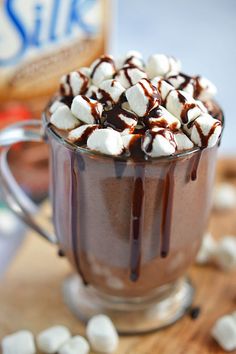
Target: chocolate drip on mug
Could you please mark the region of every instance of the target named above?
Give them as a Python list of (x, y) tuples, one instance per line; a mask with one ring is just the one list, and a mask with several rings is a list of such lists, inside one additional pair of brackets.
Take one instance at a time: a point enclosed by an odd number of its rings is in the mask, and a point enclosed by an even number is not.
[(74, 165), (75, 159), (72, 151), (71, 162), (71, 215), (71, 228), (72, 242), (72, 246), (75, 264), (78, 272), (81, 277), (84, 284), (85, 285), (87, 285), (87, 282), (84, 276), (81, 268), (79, 256), (78, 241), (79, 237), (81, 237), (80, 232), (78, 232), (78, 219), (80, 219), (77, 212), (77, 207), (74, 206), (80, 205), (80, 204), (77, 199), (81, 191), (78, 191), (77, 187), (78, 178), (80, 178), (80, 176), (78, 176), (78, 171), (76, 175)]
[(131, 209), (131, 222), (130, 241), (131, 245), (130, 266), (130, 281), (137, 281), (140, 275), (141, 255), (141, 245), (143, 229), (144, 209), (144, 201), (145, 193), (144, 189), (145, 179), (145, 167), (141, 164), (135, 166), (135, 175), (133, 193)]
[(196, 153), (196, 155), (192, 157), (193, 161), (192, 169), (191, 172), (190, 176), (192, 181), (193, 181), (197, 180), (197, 176), (198, 168), (200, 163), (202, 152), (202, 150), (200, 150), (200, 151)]
[(161, 243), (161, 257), (165, 257), (167, 256), (169, 252), (170, 242), (171, 224), (172, 216), (173, 202), (174, 192), (174, 172), (176, 163), (172, 162), (166, 175), (164, 183), (163, 202), (163, 206), (162, 223), (161, 228), (162, 232), (161, 234), (162, 238)]

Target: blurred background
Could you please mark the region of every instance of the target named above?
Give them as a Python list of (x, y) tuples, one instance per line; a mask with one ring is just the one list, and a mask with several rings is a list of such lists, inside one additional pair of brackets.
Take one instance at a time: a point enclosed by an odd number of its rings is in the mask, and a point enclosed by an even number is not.
[[(217, 99), (225, 112), (226, 126), (219, 156), (232, 156), (236, 154), (236, 141), (235, 137), (236, 119), (234, 111), (236, 72), (235, 68), (236, 58), (235, 36), (236, 32), (236, 0), (171, 0), (167, 1), (151, 0), (27, 0), (0, 0), (0, 129), (13, 122), (39, 116), (48, 99), (58, 86), (58, 80), (61, 75), (77, 67), (88, 65), (100, 54), (107, 51), (119, 56), (131, 49), (141, 51), (145, 57), (156, 52), (174, 55), (182, 61), (183, 71), (189, 74), (202, 74), (214, 82), (218, 89)], [(33, 198), (36, 203), (40, 203), (47, 195), (48, 178), (47, 169), (47, 150), (45, 146), (34, 144), (21, 144), (14, 148), (10, 155), (13, 172), (23, 189)], [(0, 276), (4, 272), (23, 239), (27, 228), (8, 211), (3, 201), (0, 204)]]

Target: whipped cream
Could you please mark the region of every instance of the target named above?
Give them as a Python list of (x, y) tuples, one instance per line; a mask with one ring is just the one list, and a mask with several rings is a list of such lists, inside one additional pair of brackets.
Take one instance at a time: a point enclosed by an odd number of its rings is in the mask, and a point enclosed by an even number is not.
[(202, 148), (210, 148), (217, 144), (220, 138), (222, 130), (221, 112), (219, 106), (216, 113), (211, 110), (214, 96), (217, 90), (213, 83), (204, 77), (198, 75), (190, 76), (181, 71), (181, 64), (179, 60), (163, 54), (152, 54), (145, 63), (141, 53), (134, 51), (130, 51), (121, 58), (116, 59), (109, 55), (104, 55), (94, 61), (90, 67), (84, 67), (63, 76), (60, 81), (60, 95), (49, 108), (51, 124), (57, 129), (68, 131), (67, 137), (63, 136), (68, 142), (108, 155), (147, 159), (162, 156), (168, 156), (198, 147)]

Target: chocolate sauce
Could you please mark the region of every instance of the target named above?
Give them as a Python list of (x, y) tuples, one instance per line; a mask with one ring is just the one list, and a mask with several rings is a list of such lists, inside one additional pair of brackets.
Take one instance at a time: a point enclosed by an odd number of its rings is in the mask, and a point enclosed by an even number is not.
[(111, 57), (104, 55), (100, 57), (97, 63), (94, 67), (91, 73), (91, 78), (93, 78), (96, 71), (99, 66), (103, 63), (110, 63), (112, 66), (115, 72), (115, 67), (113, 59)]
[(80, 222), (80, 217), (78, 216), (77, 207), (74, 206), (80, 206), (80, 201), (78, 201), (78, 197), (81, 192), (80, 190), (77, 190), (77, 185), (78, 181), (81, 177), (81, 170), (75, 172), (75, 158), (74, 153), (72, 153), (71, 158), (71, 192), (70, 190), (71, 196), (71, 227), (72, 243), (72, 247), (74, 258), (75, 263), (78, 273), (79, 273), (84, 284), (87, 285), (87, 282), (82, 271), (79, 256), (79, 249), (78, 244), (79, 238), (83, 235), (80, 235), (78, 224), (78, 219)]
[(161, 257), (165, 257), (167, 256), (169, 252), (170, 242), (171, 224), (172, 218), (173, 200), (174, 192), (174, 172), (176, 163), (172, 162), (167, 172), (164, 183), (163, 202), (162, 222), (161, 227), (162, 232), (161, 233), (162, 238), (161, 241)]
[(181, 104), (182, 102), (183, 106), (181, 114), (181, 118), (183, 123), (186, 124), (188, 123), (188, 114), (189, 110), (190, 110), (196, 107), (196, 104), (194, 103), (187, 103), (187, 99), (180, 93), (182, 92), (177, 91), (178, 95), (178, 98)]
[(71, 108), (71, 105), (74, 98), (74, 96), (63, 96), (61, 97), (60, 97), (59, 101), (65, 104), (70, 108)]
[(161, 98), (160, 95), (155, 86), (153, 86), (151, 82), (147, 79), (142, 79), (145, 80), (149, 85), (151, 90), (149, 91), (141, 81), (139, 83), (143, 90), (144, 94), (148, 100), (148, 103), (147, 108), (145, 114), (145, 115), (149, 113), (152, 108), (154, 107), (157, 102), (159, 103), (161, 102)]
[(195, 181), (197, 179), (197, 175), (198, 169), (200, 162), (202, 154), (202, 150), (201, 150), (195, 154), (196, 155), (192, 157), (193, 161), (192, 169), (191, 172), (190, 176), (192, 181)]
[(163, 114), (163, 112), (161, 108), (159, 107), (157, 107), (152, 110), (151, 110), (147, 116), (143, 118), (143, 120), (146, 126), (150, 129), (155, 127), (164, 128), (168, 128), (173, 131), (177, 130), (178, 122), (174, 122), (171, 124), (168, 123)]
[(200, 125), (196, 120), (194, 123), (194, 124), (198, 132), (201, 142), (201, 146), (202, 148), (206, 148), (208, 145), (209, 140), (214, 133), (216, 128), (222, 124), (220, 122), (216, 120), (214, 124), (212, 126), (207, 135), (204, 135), (202, 129)]
[(110, 127), (117, 131), (121, 132), (126, 129), (131, 128), (132, 128), (132, 124), (127, 124), (121, 117), (122, 115), (126, 117), (134, 120), (134, 122), (137, 121), (137, 116), (133, 113), (130, 112), (123, 109), (118, 105), (115, 105), (111, 110), (105, 111), (104, 111), (103, 115), (105, 119), (104, 123), (104, 127)]
[(130, 229), (131, 227), (130, 236), (131, 247), (130, 264), (130, 281), (137, 281), (139, 277), (140, 273), (141, 257), (141, 245), (143, 228), (144, 210), (144, 199), (145, 193), (144, 189), (145, 179), (145, 166), (139, 164), (134, 167), (135, 169), (135, 174), (133, 192), (132, 202), (131, 209), (131, 224)]
[(100, 118), (100, 114), (98, 110), (98, 103), (96, 102), (91, 102), (91, 101), (87, 96), (83, 95), (82, 94), (83, 99), (88, 103), (91, 109), (91, 113), (94, 118), (96, 124), (100, 124), (101, 122)]
[(193, 97), (195, 98), (199, 97), (199, 96), (201, 93), (203, 88), (202, 87), (200, 84), (200, 76), (197, 76), (193, 79), (195, 80), (194, 91)]

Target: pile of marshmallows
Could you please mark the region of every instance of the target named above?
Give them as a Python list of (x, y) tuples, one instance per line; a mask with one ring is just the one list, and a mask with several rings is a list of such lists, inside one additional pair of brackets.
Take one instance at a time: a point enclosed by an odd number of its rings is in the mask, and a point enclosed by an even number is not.
[[(60, 354), (88, 354), (90, 351), (90, 344), (93, 351), (101, 353), (112, 353), (117, 349), (118, 343), (118, 335), (114, 326), (110, 319), (104, 315), (97, 315), (90, 319), (87, 325), (86, 334), (88, 341), (83, 337), (79, 335), (72, 337), (68, 328), (64, 326), (56, 326), (48, 328), (37, 335), (36, 340), (37, 346), (40, 352), (51, 354), (55, 353)], [(2, 341), (2, 354), (36, 354), (36, 349), (33, 334), (29, 331), (23, 330), (5, 337)]]
[[(115, 60), (112, 56), (104, 55), (93, 62), (90, 67), (83, 67), (78, 71), (74, 71), (62, 77), (60, 86), (61, 96), (51, 106), (49, 110), (51, 114), (50, 121), (55, 127), (61, 130), (69, 131), (67, 138), (71, 143), (82, 144), (88, 148), (105, 154), (117, 156), (129, 151), (130, 145), (134, 136), (140, 132), (141, 137), (141, 149), (147, 157), (170, 156), (180, 151), (192, 149), (195, 145), (202, 148), (215, 146), (221, 134), (222, 128), (221, 122), (210, 115), (204, 103), (212, 99), (216, 92), (215, 86), (206, 78), (198, 76), (191, 77), (180, 72), (181, 68), (180, 61), (172, 57), (161, 54), (151, 55), (145, 65), (140, 52), (130, 51), (123, 59)], [(107, 116), (112, 117), (112, 124)], [(66, 101), (69, 96), (70, 100)]]

